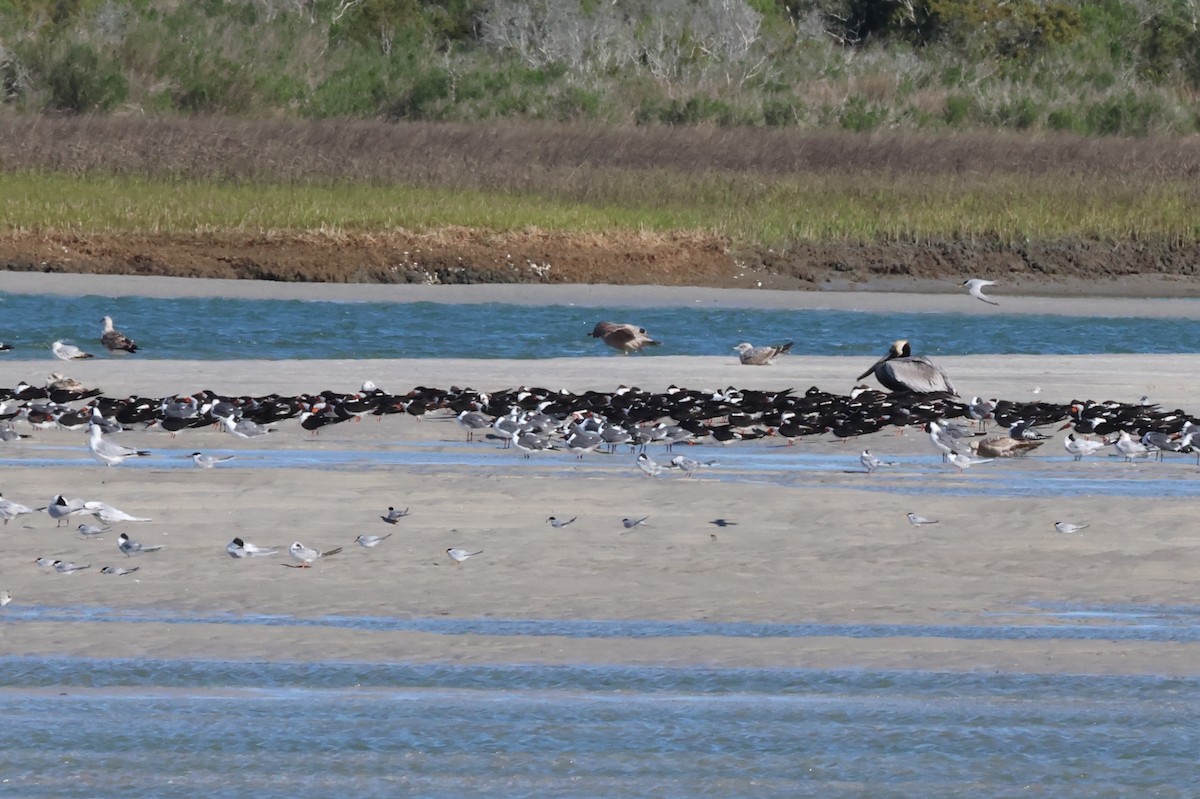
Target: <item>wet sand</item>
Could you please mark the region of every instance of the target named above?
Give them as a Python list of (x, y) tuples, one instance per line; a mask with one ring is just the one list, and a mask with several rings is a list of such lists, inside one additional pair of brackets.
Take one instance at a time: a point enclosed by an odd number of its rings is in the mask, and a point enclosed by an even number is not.
[[(1182, 482), (1200, 479), (1193, 458), (1130, 465), (1107, 458), (1065, 463), (1060, 433), (1042, 449), (1056, 460), (987, 463), (961, 474), (936, 462), (924, 434), (883, 432), (844, 443), (822, 436), (786, 448), (780, 440), (687, 448), (687, 456), (719, 461), (699, 476), (645, 478), (629, 454), (574, 456), (561, 452), (528, 461), (488, 440), (469, 444), (454, 421), (390, 417), (332, 426), (313, 438), (290, 420), (263, 441), (244, 442), (216, 430), (123, 433), (118, 439), (154, 452), (140, 464), (105, 467), (87, 457), (84, 432), (50, 431), (0, 449), (4, 497), (36, 508), (59, 493), (107, 502), (153, 522), (120, 524), (98, 539), (83, 539), (41, 514), (21, 517), (0, 530), (0, 584), (15, 600), (0, 612), (0, 632), (6, 654), (312, 660), (382, 660), (988, 670), (1126, 674), (1194, 674), (1200, 644), (1095, 640), (961, 640), (943, 637), (826, 635), (798, 638), (655, 637), (618, 640), (556, 636), (445, 635), (421, 631), (122, 621), (122, 614), (167, 613), (182, 617), (255, 614), (433, 619), (624, 620), (841, 625), (1042, 625), (1059, 623), (1041, 611), (1046, 607), (1194, 606), (1200, 550), (1192, 499), (1067, 493), (1047, 498), (1006, 496), (994, 489), (1028, 471), (1119, 479), (1161, 474)], [(733, 358), (615, 357), (540, 361), (427, 361), (189, 362), (98, 359), (80, 364), (9, 362), (0, 366), (4, 386), (61, 370), (114, 396), (211, 390), (235, 394), (353, 389), (367, 379), (396, 394), (418, 385), (497, 389), (527, 383), (576, 390), (668, 386), (847, 390), (870, 363), (857, 358), (785, 357), (769, 368), (743, 367)], [(965, 394), (1060, 402), (1080, 398), (1154, 401), (1190, 409), (1200, 356), (979, 356), (939, 359)], [(223, 551), (234, 535), (259, 544), (346, 548), (310, 569), (282, 568), (288, 556), (237, 561)], [(111, 608), (111, 622), (13, 620), (56, 608)], [(857, 453), (863, 448), (908, 461), (891, 476), (858, 474)], [(240, 456), (224, 468), (199, 471), (180, 458), (193, 450), (234, 452)], [(31, 562), (40, 555), (91, 563), (92, 569), (72, 576), (47, 573)], [(122, 531), (164, 550), (130, 559), (118, 553), (114, 539)], [(798, 457), (828, 464), (794, 479), (772, 463)], [(750, 447), (762, 477), (720, 461)], [(391, 528), (377, 518), (390, 505), (411, 508), (411, 515)], [(395, 533), (376, 550), (352, 544), (359, 533)], [(1083, 533), (1064, 537), (1052, 528), (1061, 518), (1091, 523)], [(457, 567), (443, 553), (450, 546), (484, 550)], [(137, 573), (119, 577), (97, 574), (100, 565), (141, 566)], [(904, 519), (909, 510), (941, 521), (918, 529)], [(627, 533), (620, 518), (645, 515), (650, 523)], [(549, 515), (579, 518), (563, 530), (545, 524)], [(263, 468), (261, 450), (295, 464)], [(78, 459), (38, 469), (36, 458)], [(724, 529), (709, 523), (718, 517), (737, 521)], [(332, 466), (321, 456), (352, 456)]]

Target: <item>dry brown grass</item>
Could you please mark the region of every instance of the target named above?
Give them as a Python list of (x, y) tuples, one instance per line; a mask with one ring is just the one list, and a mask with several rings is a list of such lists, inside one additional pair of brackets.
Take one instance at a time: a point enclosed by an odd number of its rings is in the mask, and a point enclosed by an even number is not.
[(541, 192), (552, 195), (581, 186), (580, 175), (613, 171), (725, 172), (779, 177), (809, 174), (992, 175), (1042, 175), (1051, 172), (1080, 176), (1125, 176), (1131, 179), (1183, 178), (1200, 175), (1200, 137), (1128, 139), (977, 133), (938, 136), (904, 132), (866, 135), (809, 133), (786, 129), (625, 127), (618, 128), (514, 122), (473, 125), (363, 121), (255, 120), (228, 118), (51, 117), (0, 115), (0, 171), (45, 170), (75, 174), (102, 172), (160, 178), (279, 183), (345, 182), (392, 183)]

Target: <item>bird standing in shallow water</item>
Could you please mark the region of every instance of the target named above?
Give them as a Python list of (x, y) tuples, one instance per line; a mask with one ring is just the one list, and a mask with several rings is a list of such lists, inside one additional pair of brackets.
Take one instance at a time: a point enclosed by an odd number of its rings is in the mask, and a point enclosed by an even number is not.
[(102, 345), (112, 354), (129, 354), (136, 353), (138, 349), (136, 343), (121, 332), (114, 328), (112, 318), (105, 315), (102, 320), (103, 326), (101, 340)]

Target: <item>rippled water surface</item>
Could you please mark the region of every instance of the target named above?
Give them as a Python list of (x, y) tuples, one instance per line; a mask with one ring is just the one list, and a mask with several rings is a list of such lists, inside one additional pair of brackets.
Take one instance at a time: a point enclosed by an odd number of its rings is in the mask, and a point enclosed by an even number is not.
[(118, 328), (137, 341), (145, 358), (198, 359), (482, 358), (538, 358), (612, 355), (612, 351), (587, 335), (598, 320), (635, 321), (663, 342), (655, 354), (729, 355), (733, 345), (745, 339), (757, 344), (795, 341), (797, 354), (881, 356), (881, 344), (900, 337), (912, 339), (919, 352), (931, 355), (1010, 353), (1049, 354), (1200, 352), (1200, 325), (1187, 319), (1070, 317), (1070, 335), (1063, 335), (1064, 318), (1055, 315), (883, 314), (827, 310), (771, 310), (693, 307), (641, 308), (420, 303), (350, 303), (192, 298), (179, 299), (0, 294), (0, 340), (15, 346), (5, 359), (44, 359), (53, 340), (69, 340), (89, 351), (97, 350), (101, 316), (113, 315)]
[(108, 661), (2, 658), (0, 754), (1, 793), (31, 797), (251, 795), (262, 797), (418, 796), (829, 797), (1191, 796), (1195, 789), (1195, 752), (1200, 744), (1200, 683), (1191, 679), (886, 672), (592, 667), (501, 667), (240, 663), (213, 661)]

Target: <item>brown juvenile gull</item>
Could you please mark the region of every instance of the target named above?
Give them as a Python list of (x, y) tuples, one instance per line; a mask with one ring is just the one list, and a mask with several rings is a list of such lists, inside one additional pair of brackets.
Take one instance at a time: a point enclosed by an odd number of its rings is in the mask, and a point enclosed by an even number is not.
[(646, 346), (659, 346), (661, 342), (651, 339), (645, 329), (632, 324), (625, 324), (610, 322), (598, 322), (590, 335), (594, 338), (600, 338), (608, 345), (626, 354), (639, 351)]
[(740, 362), (745, 365), (770, 365), (776, 356), (788, 353), (793, 345), (793, 342), (788, 342), (781, 345), (755, 347), (746, 341), (732, 348), (739, 352)]
[(1042, 445), (1043, 441), (1029, 441), (1013, 438), (1009, 436), (998, 436), (979, 442), (971, 442), (967, 445), (977, 455), (989, 458), (1002, 458), (1018, 456), (1023, 454)]
[(134, 342), (118, 330), (114, 329), (111, 317), (105, 315), (102, 320), (104, 326), (101, 338), (101, 343), (110, 353), (117, 354), (135, 353), (138, 348)]

